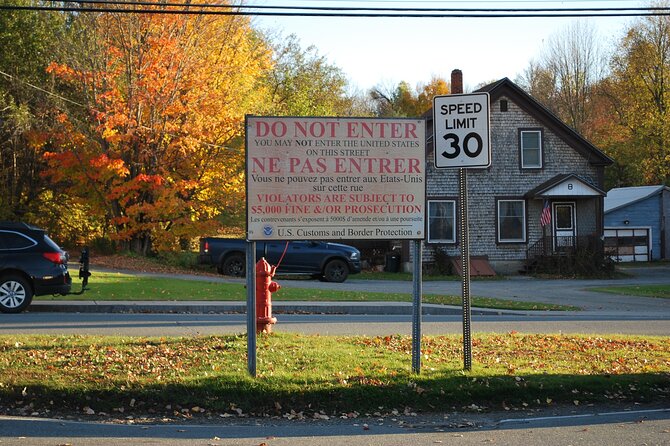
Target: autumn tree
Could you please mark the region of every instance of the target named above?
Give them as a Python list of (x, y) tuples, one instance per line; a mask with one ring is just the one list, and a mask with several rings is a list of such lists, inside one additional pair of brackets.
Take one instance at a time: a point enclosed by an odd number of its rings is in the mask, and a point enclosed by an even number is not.
[(420, 84), (414, 89), (405, 81), (400, 82), (396, 87), (390, 88), (386, 88), (378, 86), (370, 90), (369, 94), (375, 105), (376, 111), (376, 115), (380, 117), (418, 117), (432, 108), (432, 100), (434, 96), (439, 95), (448, 94), (450, 89), (448, 83), (443, 79), (435, 76), (426, 84)]
[(602, 135), (618, 135), (616, 143), (612, 142), (608, 148), (610, 153), (617, 161), (618, 177), (614, 179), (617, 185), (662, 184), (670, 184), (670, 112), (668, 108), (670, 104), (670, 16), (649, 16), (635, 22), (620, 42), (611, 63), (612, 75), (601, 87), (609, 102), (609, 109), (613, 122), (600, 131)]
[(417, 89), (417, 111), (420, 113), (419, 116), (429, 110), (432, 106), (433, 96), (450, 94), (450, 87), (446, 80), (440, 77), (433, 76), (427, 84), (420, 84)]
[(50, 65), (49, 71), (59, 82), (59, 92), (73, 100), (61, 104), (58, 122), (45, 146), (50, 164), (49, 178), (68, 193), (86, 198), (94, 210), (108, 222), (111, 236), (124, 247), (143, 254), (173, 247), (206, 230), (214, 219), (224, 216), (240, 218), (244, 199), (243, 152), (240, 147), (231, 147), (230, 143), (242, 134), (244, 113), (255, 106), (260, 94), (258, 81), (269, 65), (269, 50), (244, 17), (209, 15), (128, 14), (120, 12), (75, 15), (71, 27), (75, 30), (70, 53)]

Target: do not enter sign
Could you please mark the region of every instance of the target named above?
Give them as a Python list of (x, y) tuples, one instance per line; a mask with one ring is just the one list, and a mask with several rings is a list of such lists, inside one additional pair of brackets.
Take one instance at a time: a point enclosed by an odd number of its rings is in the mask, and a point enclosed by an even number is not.
[(433, 108), (435, 168), (485, 168), (491, 165), (491, 150), (489, 128), (489, 93), (474, 93), (472, 94), (460, 94), (440, 96), (435, 96), (433, 100)]

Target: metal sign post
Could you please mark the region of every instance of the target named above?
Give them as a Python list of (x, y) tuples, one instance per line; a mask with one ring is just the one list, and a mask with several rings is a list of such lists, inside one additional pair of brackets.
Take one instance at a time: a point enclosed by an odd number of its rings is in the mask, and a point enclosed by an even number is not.
[(471, 317), (470, 275), (469, 238), (468, 203), (467, 198), (467, 170), (463, 168), (459, 168), (459, 189), (460, 211), (461, 219), (460, 224), (461, 248), (462, 293), (463, 329), (463, 353), (464, 369), (470, 372), (472, 365)]
[(247, 300), (246, 306), (247, 308), (247, 352), (248, 372), (252, 377), (256, 377), (256, 357), (257, 345), (256, 322), (255, 287), (256, 276), (255, 271), (255, 264), (256, 242), (252, 241), (247, 243), (246, 258), (246, 278)]
[(413, 285), (413, 312), (412, 335), (412, 372), (416, 374), (420, 374), (421, 364), (421, 330), (422, 308), (421, 302), (422, 290), (422, 244), (421, 240), (414, 240)]
[[(472, 363), (471, 316), (470, 273), (469, 232), (467, 186), (467, 168), (488, 168), (491, 164), (491, 151), (489, 121), (489, 94), (485, 93), (441, 95), (433, 98), (434, 162), (436, 168), (458, 168), (459, 182), (461, 259), (462, 282), (463, 336), (464, 348), (463, 352), (464, 370), (471, 370)], [(462, 82), (454, 89), (454, 93), (462, 93)], [(452, 72), (452, 84), (455, 84)]]

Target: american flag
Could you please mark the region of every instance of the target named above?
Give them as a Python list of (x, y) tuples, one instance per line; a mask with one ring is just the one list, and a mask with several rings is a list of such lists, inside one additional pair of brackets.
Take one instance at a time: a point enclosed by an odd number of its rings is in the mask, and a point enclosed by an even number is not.
[(544, 203), (542, 211), (540, 220), (541, 224), (543, 227), (551, 223), (551, 208), (549, 200), (544, 200)]

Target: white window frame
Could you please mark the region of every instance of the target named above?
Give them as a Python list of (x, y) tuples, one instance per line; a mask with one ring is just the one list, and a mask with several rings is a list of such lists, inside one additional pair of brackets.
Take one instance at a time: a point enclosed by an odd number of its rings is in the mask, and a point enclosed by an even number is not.
[[(520, 143), (520, 149), (521, 169), (539, 169), (543, 168), (543, 137), (541, 129), (528, 129), (526, 130), (520, 130), (519, 145)], [(532, 133), (537, 134), (538, 136), (538, 148), (526, 149), (524, 146), (524, 135)], [(538, 150), (538, 163), (536, 164), (528, 165), (525, 160), (524, 155), (526, 150)]]
[[(497, 199), (496, 202), (497, 228), (497, 237), (498, 243), (526, 243), (527, 239), (527, 232), (526, 201), (523, 199)], [(522, 222), (522, 238), (516, 239), (502, 238), (502, 233), (501, 228), (502, 220), (500, 210), (501, 212), (501, 202), (520, 202), (522, 205), (522, 212), (521, 216)]]
[[(457, 223), (456, 218), (456, 200), (452, 199), (436, 199), (432, 200), (428, 200), (428, 243), (444, 243), (455, 244), (456, 242)], [(452, 235), (451, 239), (436, 239), (432, 237), (431, 230), (433, 219), (431, 215), (431, 206), (440, 203), (450, 203), (452, 206), (452, 213), (451, 217), (453, 222), (452, 229)], [(450, 216), (446, 216), (447, 218)]]

